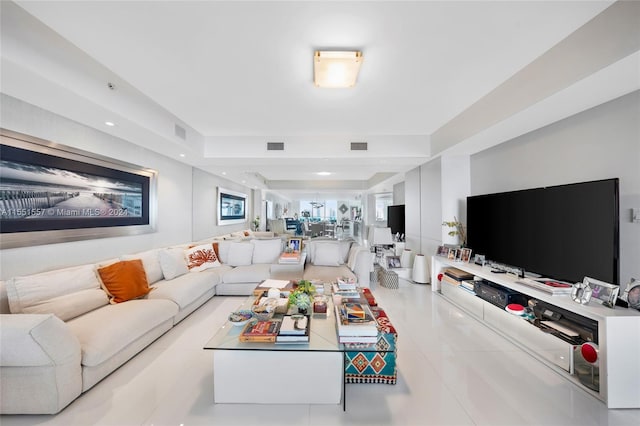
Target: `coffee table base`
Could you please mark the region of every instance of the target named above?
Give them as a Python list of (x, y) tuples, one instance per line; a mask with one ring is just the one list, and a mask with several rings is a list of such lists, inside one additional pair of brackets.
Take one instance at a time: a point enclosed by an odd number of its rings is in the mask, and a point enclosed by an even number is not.
[(269, 351), (214, 350), (214, 403), (298, 404), (340, 404), (344, 381), (343, 353), (338, 352)]

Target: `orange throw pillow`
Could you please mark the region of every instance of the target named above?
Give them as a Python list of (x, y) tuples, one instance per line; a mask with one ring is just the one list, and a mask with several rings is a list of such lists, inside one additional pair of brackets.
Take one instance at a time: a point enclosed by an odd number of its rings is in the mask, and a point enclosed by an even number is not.
[(134, 260), (121, 261), (98, 269), (99, 275), (102, 281), (103, 287), (110, 297), (110, 303), (115, 304), (123, 302), (149, 294), (150, 290), (143, 265), (141, 259), (132, 259)]

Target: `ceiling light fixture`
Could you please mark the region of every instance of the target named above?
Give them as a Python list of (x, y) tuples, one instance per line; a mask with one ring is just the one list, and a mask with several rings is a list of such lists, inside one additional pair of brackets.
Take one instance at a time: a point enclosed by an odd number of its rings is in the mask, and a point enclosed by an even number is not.
[(317, 87), (330, 88), (343, 88), (352, 87), (355, 85), (359, 70), (363, 60), (362, 52), (358, 51), (315, 51), (314, 58), (314, 83)]
[(115, 123), (110, 121), (105, 121), (105, 123), (104, 124), (110, 127), (116, 126), (115, 125)]
[(327, 176), (331, 175), (331, 172), (323, 171), (315, 173), (320, 176)]

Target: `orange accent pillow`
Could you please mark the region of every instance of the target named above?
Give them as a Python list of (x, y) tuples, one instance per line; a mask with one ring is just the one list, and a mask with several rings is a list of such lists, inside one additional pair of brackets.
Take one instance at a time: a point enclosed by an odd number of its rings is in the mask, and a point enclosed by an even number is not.
[(246, 237), (250, 236), (250, 232), (248, 231), (244, 231), (244, 236)]
[(134, 260), (120, 261), (115, 263), (98, 269), (98, 273), (102, 281), (103, 287), (110, 297), (110, 303), (115, 304), (123, 302), (149, 294), (150, 290), (143, 265), (141, 259), (132, 259)]

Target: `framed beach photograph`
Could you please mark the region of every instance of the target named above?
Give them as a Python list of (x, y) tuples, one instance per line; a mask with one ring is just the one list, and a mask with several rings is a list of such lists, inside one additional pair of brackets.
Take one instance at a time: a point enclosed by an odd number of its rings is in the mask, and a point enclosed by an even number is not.
[(156, 172), (137, 166), (30, 136), (2, 129), (0, 149), (0, 218), (1, 248), (8, 248), (153, 232), (155, 223), (156, 183)]
[(302, 247), (302, 239), (300, 238), (289, 238), (287, 242), (287, 248), (295, 252), (297, 252), (301, 251)]
[(241, 223), (247, 221), (247, 214), (246, 210), (247, 206), (247, 195), (243, 193), (232, 191), (218, 186), (217, 213), (218, 211), (218, 225), (225, 225)]
[(469, 263), (469, 262), (471, 258), (472, 249), (468, 248), (463, 248), (461, 249), (460, 250), (460, 259), (462, 262)]

